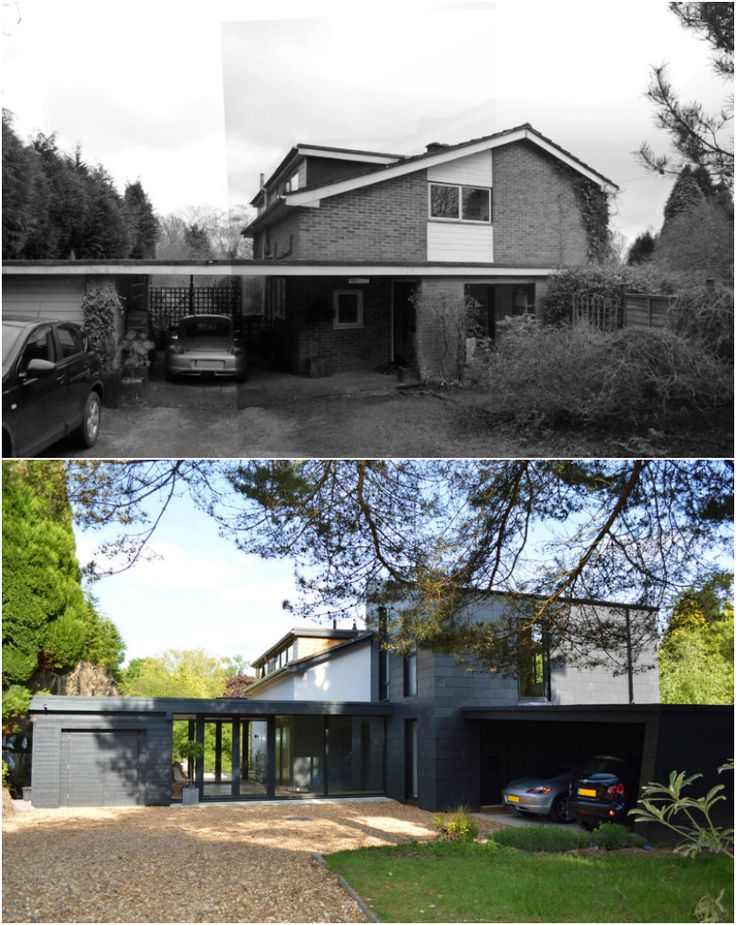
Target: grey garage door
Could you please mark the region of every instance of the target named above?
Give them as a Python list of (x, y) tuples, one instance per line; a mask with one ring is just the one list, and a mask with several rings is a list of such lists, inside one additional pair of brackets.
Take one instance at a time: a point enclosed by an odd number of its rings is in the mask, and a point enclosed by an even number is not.
[(73, 806), (133, 805), (139, 803), (139, 790), (143, 782), (144, 772), (141, 733), (137, 731), (75, 731), (62, 731), (60, 781), (60, 805)]

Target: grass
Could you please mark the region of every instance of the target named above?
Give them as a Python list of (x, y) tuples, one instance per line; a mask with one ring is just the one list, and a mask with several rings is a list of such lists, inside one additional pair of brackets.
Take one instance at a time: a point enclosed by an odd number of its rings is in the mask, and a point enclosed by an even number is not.
[(340, 852), (326, 857), (329, 868), (341, 874), (372, 908), (380, 920), (390, 922), (693, 922), (695, 906), (706, 893), (716, 896), (725, 888), (724, 902), (733, 921), (733, 863), (727, 858), (710, 856), (692, 860), (668, 854), (635, 853), (623, 854), (532, 854), (514, 849), (480, 844), (434, 844), (383, 847)]

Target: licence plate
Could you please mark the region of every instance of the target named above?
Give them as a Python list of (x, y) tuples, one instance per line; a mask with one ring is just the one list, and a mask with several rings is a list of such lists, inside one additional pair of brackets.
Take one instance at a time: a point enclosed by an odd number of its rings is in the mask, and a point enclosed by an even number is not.
[(220, 370), (224, 368), (224, 361), (195, 361), (194, 365), (196, 369), (203, 370)]
[(508, 795), (507, 797), (507, 801), (511, 803), (519, 803), (520, 799), (519, 796), (515, 795)]
[(578, 795), (582, 796), (595, 797), (597, 796), (597, 792), (595, 789), (583, 788), (578, 788)]

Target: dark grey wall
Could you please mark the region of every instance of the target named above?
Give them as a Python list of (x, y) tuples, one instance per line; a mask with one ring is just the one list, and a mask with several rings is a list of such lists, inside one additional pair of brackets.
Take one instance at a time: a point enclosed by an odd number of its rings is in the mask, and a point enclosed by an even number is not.
[(161, 716), (128, 714), (91, 715), (79, 714), (38, 714), (34, 718), (32, 765), (32, 804), (38, 807), (56, 807), (64, 803), (64, 797), (60, 792), (62, 772), (62, 731), (87, 731), (96, 732), (119, 731), (136, 731), (140, 733), (140, 766), (142, 790), (140, 802), (150, 805), (169, 805), (171, 798), (172, 737), (171, 720)]

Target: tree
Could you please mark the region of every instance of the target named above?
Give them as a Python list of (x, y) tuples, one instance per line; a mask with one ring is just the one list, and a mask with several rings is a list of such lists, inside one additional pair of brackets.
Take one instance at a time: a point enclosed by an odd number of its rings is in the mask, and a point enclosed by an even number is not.
[(675, 217), (688, 211), (703, 202), (705, 197), (701, 185), (693, 175), (693, 172), (687, 164), (680, 172), (674, 184), (664, 208), (664, 219), (665, 225)]
[(733, 221), (715, 198), (710, 198), (695, 205), (666, 221), (658, 238), (656, 251), (653, 260), (655, 265), (665, 270), (676, 271), (686, 271), (692, 276), (693, 272), (702, 277), (717, 277), (727, 285), (732, 285), (734, 244)]
[(86, 597), (81, 586), (62, 462), (56, 460), (3, 462), (3, 727), (7, 729), (19, 722), (28, 705), (32, 692), (48, 685), (48, 677), (73, 669), (78, 662), (85, 660), (115, 671), (122, 660), (124, 645), (114, 625), (98, 614), (91, 598)]
[(654, 253), (656, 246), (656, 239), (649, 230), (648, 230), (637, 236), (629, 249), (626, 262), (630, 266), (635, 265), (639, 265), (650, 261)]
[[(699, 102), (682, 103), (670, 82), (666, 65), (652, 68), (652, 79), (646, 95), (656, 107), (656, 124), (670, 134), (670, 141), (675, 153), (674, 160), (666, 156), (656, 156), (647, 142), (641, 145), (638, 155), (645, 167), (664, 173), (677, 173), (687, 164), (704, 168), (711, 176), (732, 189), (734, 160), (732, 137), (728, 137), (729, 126), (733, 118), (733, 96), (729, 96), (719, 114), (707, 114)], [(733, 3), (717, 3), (669, 3), (670, 9), (684, 27), (692, 31), (708, 43), (712, 51), (711, 61), (717, 75), (731, 82), (733, 75)]]
[[(172, 495), (187, 490), (194, 504), (212, 516), (241, 549), (265, 557), (292, 557), (301, 598), (286, 605), (298, 614), (323, 619), (355, 612), (366, 600), (386, 608), (393, 623), (393, 643), (399, 650), (414, 644), (476, 658), (499, 670), (516, 671), (515, 642), (541, 626), (567, 661), (594, 659), (603, 639), (618, 645), (621, 631), (593, 610), (585, 620), (571, 620), (567, 598), (602, 599), (656, 606), (696, 583), (713, 564), (713, 550), (730, 541), (733, 512), (733, 464), (707, 460), (519, 460), (397, 460), (213, 461), (185, 460), (130, 463), (75, 461), (68, 464), (69, 485), (79, 523), (92, 528), (123, 518), (137, 534), (107, 548), (125, 568), (135, 564)], [(502, 592), (508, 605), (509, 621), (478, 625), (467, 614), (468, 595), (480, 601)], [(636, 643), (642, 650), (651, 643), (652, 626), (641, 627)], [(153, 515), (145, 511), (156, 495), (160, 498)]]
[(220, 658), (207, 655), (202, 649), (180, 650), (168, 649), (161, 656), (134, 659), (122, 673), (121, 681), (124, 692), (127, 696), (148, 697), (181, 697), (213, 699), (223, 696), (229, 678), (239, 670), (244, 664), (242, 659)]
[(662, 701), (666, 703), (679, 703), (728, 704), (733, 702), (734, 667), (734, 623), (733, 606), (729, 599), (733, 577), (730, 573), (717, 573), (699, 588), (690, 588), (678, 598), (660, 648), (660, 688)]
[(159, 245), (157, 249), (157, 257), (165, 259), (243, 259), (252, 256), (252, 243), (241, 235), (242, 226), (249, 220), (249, 211), (244, 205), (228, 212), (222, 212), (206, 207), (190, 207), (163, 217), (159, 219)]
[(12, 113), (3, 109), (2, 118), (2, 258), (13, 259), (21, 255), (34, 226), (38, 204), (38, 170), (34, 159), (28, 153), (14, 131)]
[(158, 223), (150, 201), (141, 184), (140, 179), (135, 182), (127, 185), (124, 196), (124, 202), (131, 245), (129, 257), (136, 259), (154, 259), (156, 255), (156, 243), (159, 231)]

